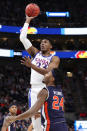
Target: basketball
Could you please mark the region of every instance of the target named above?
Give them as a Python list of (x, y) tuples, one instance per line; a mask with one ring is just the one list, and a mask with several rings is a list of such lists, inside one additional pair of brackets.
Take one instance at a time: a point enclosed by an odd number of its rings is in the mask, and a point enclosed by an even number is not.
[(26, 7), (25, 12), (27, 16), (31, 17), (35, 17), (39, 15), (40, 11), (40, 9), (38, 5), (34, 3), (30, 3), (32, 4), (28, 4)]

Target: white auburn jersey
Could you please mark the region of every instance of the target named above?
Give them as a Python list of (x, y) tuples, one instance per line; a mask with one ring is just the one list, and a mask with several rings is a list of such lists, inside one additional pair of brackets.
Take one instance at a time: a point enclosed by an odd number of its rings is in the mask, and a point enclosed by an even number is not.
[[(38, 52), (34, 58), (33, 57), (32, 64), (37, 65), (35, 66), (42, 68), (46, 68), (44, 69), (48, 68), (48, 66), (53, 56), (53, 54), (52, 54), (49, 56), (43, 56), (41, 52)], [(31, 77), (30, 84), (43, 84), (43, 82), (42, 82), (44, 78), (44, 75), (41, 74), (31, 68)]]

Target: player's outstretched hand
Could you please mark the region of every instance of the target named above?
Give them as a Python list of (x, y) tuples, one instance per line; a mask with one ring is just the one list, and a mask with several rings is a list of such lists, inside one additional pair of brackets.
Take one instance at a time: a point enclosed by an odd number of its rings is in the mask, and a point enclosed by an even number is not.
[(35, 18), (36, 17), (28, 17), (26, 14), (26, 23), (30, 23), (31, 20)]
[(30, 58), (25, 56), (25, 57), (22, 58), (21, 63), (23, 65), (28, 66), (26, 67), (31, 67), (31, 59)]
[(10, 124), (16, 121), (16, 116), (9, 116), (7, 119), (7, 120)]

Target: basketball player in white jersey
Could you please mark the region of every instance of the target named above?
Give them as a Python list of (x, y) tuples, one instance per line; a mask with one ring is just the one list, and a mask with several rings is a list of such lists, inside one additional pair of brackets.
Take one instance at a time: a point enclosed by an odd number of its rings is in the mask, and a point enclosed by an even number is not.
[[(41, 42), (40, 47), (41, 51), (40, 51), (32, 45), (32, 44), (28, 38), (27, 40), (27, 35), (28, 27), (30, 23), (30, 21), (35, 17), (30, 17), (26, 16), (26, 20), (23, 27), (21, 32), (20, 35), (20, 40), (24, 46), (24, 47), (26, 50), (33, 58), (32, 62), (30, 62), (31, 72), (31, 81), (30, 79), (31, 89), (29, 95), (29, 103), (31, 107), (34, 105), (37, 99), (37, 95), (41, 89), (43, 89), (45, 86), (46, 85), (42, 82), (45, 74), (52, 70), (54, 68), (58, 68), (60, 61), (60, 59), (56, 56), (51, 55), (50, 52), (52, 48), (52, 46), (50, 40), (46, 39), (43, 39)], [(41, 119), (39, 116), (36, 120), (35, 117), (33, 117), (32, 120), (33, 126), (35, 130), (35, 131), (39, 131), (43, 130), (41, 128)], [(25, 63), (26, 63), (27, 59), (24, 59)], [(28, 66), (29, 68), (29, 64), (28, 62)]]

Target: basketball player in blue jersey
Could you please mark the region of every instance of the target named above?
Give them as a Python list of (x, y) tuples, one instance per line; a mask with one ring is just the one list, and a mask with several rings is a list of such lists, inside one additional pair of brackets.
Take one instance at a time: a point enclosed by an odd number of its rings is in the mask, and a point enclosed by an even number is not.
[(43, 88), (39, 93), (37, 97), (37, 100), (33, 106), (34, 107), (32, 107), (27, 111), (20, 115), (14, 117), (10, 117), (7, 119), (7, 123), (16, 121), (17, 120), (22, 120), (26, 118), (31, 117), (42, 107), (42, 119), (43, 131), (68, 131), (67, 125), (64, 117), (64, 98), (62, 92), (61, 86), (62, 82), (62, 77), (61, 72), (57, 69), (53, 69), (53, 70), (49, 72), (49, 73), (45, 75), (45, 77), (43, 81), (46, 83), (47, 87)]
[[(28, 38), (27, 40), (27, 35), (28, 27), (30, 23), (30, 21), (34, 18), (32, 17), (27, 17), (26, 15), (26, 20), (23, 27), (21, 32), (20, 35), (20, 40), (24, 46), (24, 47), (29, 54), (33, 57), (32, 63), (30, 67), (31, 67), (31, 78), (30, 82), (31, 86), (31, 89), (29, 93), (29, 104), (31, 108), (35, 103), (37, 99), (37, 95), (41, 89), (43, 89), (45, 86), (46, 85), (42, 82), (45, 74), (52, 70), (54, 68), (58, 68), (60, 61), (60, 60), (57, 56), (53, 56), (50, 52), (52, 48), (52, 43), (47, 39), (43, 39), (41, 42), (40, 47), (41, 51), (40, 51), (32, 45), (32, 44)], [(41, 131), (41, 119), (39, 116), (36, 120), (35, 117), (32, 117), (32, 120), (33, 126), (35, 130), (36, 131)]]
[[(2, 127), (2, 130), (0, 131), (16, 131), (16, 125), (17, 124), (13, 123), (9, 126), (7, 124), (6, 126), (5, 120)], [(15, 116), (17, 112), (17, 105), (15, 104), (11, 104), (9, 107), (9, 112), (7, 116), (7, 117), (10, 116)], [(8, 126), (8, 128), (6, 127)], [(5, 117), (5, 119), (6, 119), (6, 118)]]

